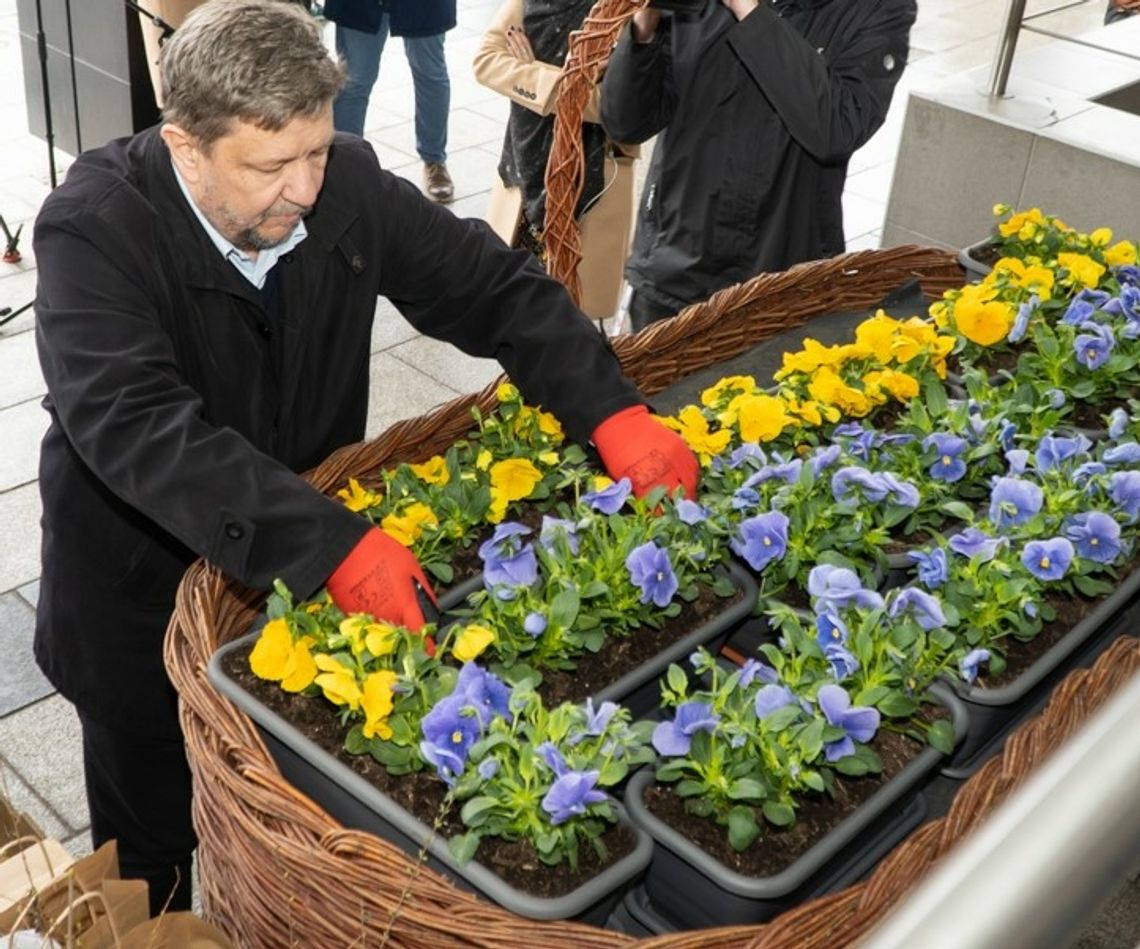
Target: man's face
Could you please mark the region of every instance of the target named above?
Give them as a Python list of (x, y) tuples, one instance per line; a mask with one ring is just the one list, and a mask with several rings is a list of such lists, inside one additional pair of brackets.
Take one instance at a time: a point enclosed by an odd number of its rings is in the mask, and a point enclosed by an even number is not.
[(237, 120), (230, 131), (203, 150), (192, 140), (166, 137), (179, 168), (200, 211), (220, 233), (242, 250), (257, 251), (278, 245), (291, 234), (298, 221), (312, 210), (322, 186), (333, 132), (331, 104), (315, 117), (297, 117), (279, 131), (268, 131)]

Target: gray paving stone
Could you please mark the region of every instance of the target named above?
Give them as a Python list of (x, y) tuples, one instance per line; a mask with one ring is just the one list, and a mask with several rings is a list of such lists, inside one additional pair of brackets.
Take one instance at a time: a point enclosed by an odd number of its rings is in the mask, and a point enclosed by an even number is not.
[(93, 852), (93, 848), (91, 836), (89, 828), (83, 830), (63, 841), (63, 845), (72, 856), (80, 858)]
[(37, 580), (22, 587), (18, 588), (17, 593), (34, 609), (37, 607), (40, 587), (40, 582)]
[(89, 822), (84, 786), (81, 749), (82, 745), (79, 721), (72, 705), (59, 695), (54, 695), (0, 719), (0, 752), (11, 768), (38, 793), (62, 820), (69, 836), (87, 826)]
[[(35, 346), (34, 334), (30, 332), (14, 332), (17, 321), (25, 319), (24, 314), (3, 328), (4, 335), (0, 344), (0, 410), (35, 400), (37, 404), (46, 391)], [(0, 298), (5, 306), (17, 308), (30, 300), (35, 288), (17, 291), (16, 280), (23, 282), (23, 278), (0, 278)], [(14, 295), (9, 296), (8, 290), (10, 283)], [(29, 310), (26, 315), (34, 319)]]
[(0, 453), (0, 491), (35, 482), (38, 476), (39, 450), (40, 443), (50, 421), (48, 413), (44, 411), (38, 398), (6, 408), (0, 408), (0, 445), (4, 445), (4, 451)]
[(32, 652), (35, 613), (26, 601), (15, 593), (0, 594), (0, 653), (5, 659), (0, 665), (0, 718), (27, 706), (52, 693), (54, 689), (37, 667)]
[(3, 526), (0, 536), (0, 593), (6, 592), (35, 580), (40, 574), (39, 550), (40, 544), (40, 531), (39, 522), (41, 507), (37, 483), (0, 492), (0, 522)]
[(376, 313), (372, 330), (371, 352), (376, 353), (389, 349), (416, 337), (418, 333), (388, 299), (380, 298), (377, 303)]
[(366, 437), (373, 438), (398, 420), (418, 417), (437, 405), (450, 400), (460, 393), (387, 353), (372, 356), (371, 367), (370, 400), (366, 433)]
[(502, 369), (496, 361), (468, 356), (452, 345), (424, 336), (420, 336), (391, 350), (389, 354), (436, 380), (439, 384), (463, 394), (479, 391), (489, 382), (501, 373)]

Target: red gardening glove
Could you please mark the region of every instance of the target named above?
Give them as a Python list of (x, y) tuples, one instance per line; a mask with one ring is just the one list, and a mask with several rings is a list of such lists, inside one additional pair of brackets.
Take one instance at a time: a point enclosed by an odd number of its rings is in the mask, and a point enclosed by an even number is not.
[(657, 486), (664, 486), (670, 495), (680, 485), (687, 497), (694, 497), (699, 475), (699, 466), (696, 458), (681, 437), (650, 416), (646, 405), (636, 405), (619, 411), (599, 424), (593, 433), (592, 440), (609, 475), (616, 480), (629, 477), (635, 496), (642, 497)]
[(378, 619), (419, 631), (424, 626), (425, 618), (416, 594), (416, 582), (420, 585), (432, 602), (436, 603), (435, 596), (415, 556), (406, 548), (382, 530), (372, 527), (350, 552), (329, 578), (326, 587), (335, 604), (345, 613), (369, 613)]

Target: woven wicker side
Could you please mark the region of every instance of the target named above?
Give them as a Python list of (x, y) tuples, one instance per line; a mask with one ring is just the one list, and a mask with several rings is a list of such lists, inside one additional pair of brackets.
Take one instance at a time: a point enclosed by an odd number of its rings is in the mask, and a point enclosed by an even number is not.
[(635, 11), (646, 5), (647, 0), (597, 0), (579, 31), (571, 34), (555, 105), (554, 135), (546, 169), (545, 184), (546, 194), (544, 232), (548, 271), (565, 285), (576, 303), (581, 301), (581, 288), (577, 269), (582, 257), (579, 225), (574, 213), (581, 195), (584, 182), (584, 155), (581, 129), (584, 109), (591, 92), (607, 62), (622, 27)]
[[(386, 843), (365, 833), (347, 831), (281, 777), (253, 725), (207, 683), (204, 667), (215, 648), (246, 632), (265, 595), (240, 587), (200, 561), (189, 570), (181, 585), (166, 643), (166, 665), (180, 694), (182, 722), (195, 783), (195, 821), (200, 840), (202, 904), (208, 918), (249, 946), (379, 944), (387, 933), (395, 946), (623, 946), (631, 940), (621, 934), (568, 924), (540, 924), (520, 918), (468, 896)], [(635, 337), (619, 339), (615, 346), (627, 371), (648, 394), (660, 390), (678, 376), (732, 357), (760, 340), (830, 312), (866, 308), (908, 278), (918, 277), (929, 294), (962, 284), (962, 272), (950, 253), (928, 249), (899, 248), (864, 252), (755, 278)], [(419, 418), (394, 425), (375, 440), (340, 449), (306, 477), (330, 495), (351, 476), (370, 481), (380, 467), (437, 453), (471, 428), (470, 407), (492, 408), (494, 384), (477, 395), (456, 399)], [(751, 929), (677, 935), (670, 945), (735, 946), (750, 937)], [(390, 909), (400, 907), (388, 933)]]

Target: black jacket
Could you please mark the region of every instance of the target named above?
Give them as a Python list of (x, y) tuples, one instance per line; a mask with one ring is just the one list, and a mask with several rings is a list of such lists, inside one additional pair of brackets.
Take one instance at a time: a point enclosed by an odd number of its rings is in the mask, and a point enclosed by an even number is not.
[(456, 26), (456, 0), (327, 0), (323, 8), (323, 14), (326, 19), (348, 28), (370, 33), (379, 33), (383, 13), (389, 14), (389, 32), (396, 37), (419, 37), (432, 36), (447, 32)]
[(39, 280), (36, 335), (52, 422), (42, 445), (43, 567), (34, 652), (49, 679), (84, 712), (109, 724), (170, 735), (176, 729), (174, 696), (162, 666), (162, 640), (181, 573), (198, 554), (250, 587), (266, 588), (279, 576), (301, 597), (317, 589), (365, 531), (366, 522), (295, 475), (321, 462), (334, 448), (363, 438), (369, 389), (370, 333), (378, 295), (387, 296), (419, 331), (455, 344), (472, 355), (497, 358), (531, 402), (551, 409), (579, 442), (608, 414), (641, 400), (604, 340), (526, 251), (510, 251), (479, 222), (462, 220), (423, 198), (411, 184), (380, 169), (371, 148), (357, 137), (339, 136), (330, 154), (324, 186), (307, 224), (309, 236), (274, 267), (277, 307), (223, 258), (199, 224), (176, 182), (167, 148), (154, 129), (82, 155), (44, 205), (34, 228)]
[(627, 29), (614, 52), (602, 84), (601, 123), (614, 141), (640, 143), (660, 133), (646, 180), (627, 277), (633, 286), (663, 305), (678, 307), (707, 298), (713, 291), (760, 273), (783, 270), (795, 263), (834, 255), (844, 250), (841, 198), (849, 157), (881, 126), (906, 59), (909, 31), (916, 15), (915, 0), (767, 0), (740, 22), (717, 0), (710, 0), (699, 15), (677, 13), (664, 19), (653, 42), (634, 45)]

